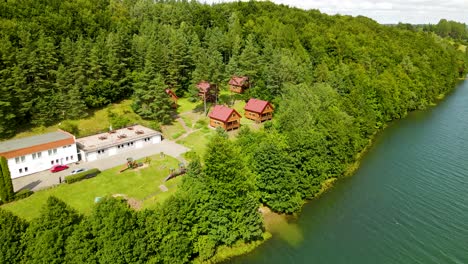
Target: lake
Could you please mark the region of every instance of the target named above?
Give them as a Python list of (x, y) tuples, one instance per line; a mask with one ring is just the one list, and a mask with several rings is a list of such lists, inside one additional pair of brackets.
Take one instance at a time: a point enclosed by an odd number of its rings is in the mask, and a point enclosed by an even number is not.
[(468, 81), (464, 81), (455, 90), (436, 106), (424, 111), (414, 112), (404, 119), (393, 122), (375, 138), (375, 143), (361, 162), (361, 166), (353, 176), (338, 181), (335, 186), (322, 196), (305, 205), (299, 218), (284, 233), (278, 234), (251, 253), (231, 260), (230, 263), (418, 263), (468, 263)]

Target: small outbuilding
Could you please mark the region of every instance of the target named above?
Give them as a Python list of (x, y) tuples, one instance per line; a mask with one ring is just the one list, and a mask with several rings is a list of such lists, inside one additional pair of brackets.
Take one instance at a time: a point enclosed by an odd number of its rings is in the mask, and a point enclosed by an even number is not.
[(249, 119), (253, 120), (257, 122), (262, 122), (267, 120), (271, 120), (274, 109), (274, 107), (267, 101), (251, 98), (245, 106), (244, 108), (245, 112), (245, 117)]
[(170, 97), (172, 102), (173, 102), (172, 106), (173, 108), (177, 108), (177, 102), (178, 98), (176, 94), (170, 89), (166, 89), (165, 91)]
[(246, 76), (234, 76), (230, 79), (229, 84), (230, 91), (237, 93), (242, 93), (246, 90), (245, 89), (249, 88), (249, 78)]
[(216, 100), (217, 86), (216, 84), (212, 84), (206, 81), (201, 81), (195, 86), (197, 87), (199, 92), (198, 95), (202, 100), (205, 100), (205, 97), (207, 102), (215, 102)]
[(240, 127), (240, 123), (241, 115), (234, 109), (221, 105), (216, 105), (210, 113), (209, 115), (210, 119), (210, 126), (215, 127), (213, 128), (221, 127), (225, 130), (227, 131), (239, 128)]

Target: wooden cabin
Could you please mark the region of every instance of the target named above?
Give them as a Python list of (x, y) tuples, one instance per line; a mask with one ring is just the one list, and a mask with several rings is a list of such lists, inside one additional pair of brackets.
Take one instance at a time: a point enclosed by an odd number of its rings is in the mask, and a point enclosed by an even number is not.
[(240, 77), (238, 76), (234, 76), (230, 79), (229, 84), (230, 91), (237, 93), (242, 93), (246, 90), (245, 89), (249, 88), (249, 78), (245, 76)]
[(217, 86), (216, 84), (212, 84), (206, 81), (201, 81), (195, 86), (197, 87), (199, 91), (198, 95), (203, 101), (206, 97), (206, 101), (209, 102), (215, 102), (216, 100)]
[(210, 113), (209, 115), (210, 121), (210, 126), (215, 128), (220, 127), (227, 131), (239, 128), (240, 127), (240, 123), (241, 115), (235, 110), (231, 108), (221, 105), (215, 105), (213, 109)]
[(274, 110), (274, 107), (267, 101), (251, 98), (245, 106), (244, 108), (245, 112), (245, 117), (260, 123), (261, 122), (272, 119), (272, 115)]
[(172, 106), (173, 108), (177, 108), (178, 105), (177, 104), (178, 97), (177, 96), (172, 90), (168, 89), (165, 90), (165, 91), (170, 97), (172, 102), (173, 102)]

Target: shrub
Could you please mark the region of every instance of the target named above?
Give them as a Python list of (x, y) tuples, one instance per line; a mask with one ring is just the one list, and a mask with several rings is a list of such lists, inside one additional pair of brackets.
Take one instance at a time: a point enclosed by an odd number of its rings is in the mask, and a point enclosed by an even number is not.
[(80, 181), (84, 179), (87, 179), (92, 178), (96, 176), (100, 173), (99, 169), (93, 168), (95, 169), (92, 169), (82, 172), (72, 175), (66, 176), (65, 178), (65, 182), (69, 184)]
[(17, 200), (20, 200), (28, 197), (32, 195), (34, 192), (28, 189), (23, 189), (15, 193), (14, 198), (15, 202)]
[(66, 120), (67, 121), (63, 121), (59, 126), (59, 128), (72, 134), (76, 136), (80, 135), (79, 134), (79, 130), (78, 125), (70, 121)]

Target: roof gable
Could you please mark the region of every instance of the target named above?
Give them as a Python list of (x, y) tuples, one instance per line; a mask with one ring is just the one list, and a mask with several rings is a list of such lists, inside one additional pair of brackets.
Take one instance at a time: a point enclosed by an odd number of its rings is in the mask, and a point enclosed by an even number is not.
[(177, 95), (171, 90), (169, 89), (167, 89), (165, 90), (166, 94), (167, 94), (177, 99), (178, 99)]
[(267, 101), (251, 98), (245, 106), (244, 108), (245, 110), (257, 113), (262, 113), (268, 105), (272, 108), (274, 107)]
[(236, 86), (242, 86), (246, 85), (248, 81), (248, 77), (244, 76), (240, 77), (238, 76), (234, 76), (230, 79), (229, 84), (229, 85)]
[(211, 87), (211, 84), (209, 82), (205, 81), (200, 81), (202, 82), (199, 82), (196, 86), (200, 91), (205, 93), (209, 91)]
[(241, 115), (235, 110), (231, 108), (221, 105), (215, 105), (212, 111), (210, 112), (209, 117), (215, 119), (225, 122), (227, 122), (233, 113), (235, 113), (239, 116)]

